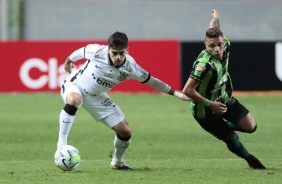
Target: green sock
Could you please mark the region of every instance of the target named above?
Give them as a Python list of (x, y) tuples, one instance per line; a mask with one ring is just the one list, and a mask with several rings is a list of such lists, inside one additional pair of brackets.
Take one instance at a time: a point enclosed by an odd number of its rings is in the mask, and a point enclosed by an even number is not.
[(245, 159), (245, 160), (249, 159), (250, 155), (251, 156), (243, 145), (239, 140), (238, 134), (235, 131), (233, 135), (229, 140), (224, 141), (226, 144), (229, 150), (233, 153), (240, 157)]

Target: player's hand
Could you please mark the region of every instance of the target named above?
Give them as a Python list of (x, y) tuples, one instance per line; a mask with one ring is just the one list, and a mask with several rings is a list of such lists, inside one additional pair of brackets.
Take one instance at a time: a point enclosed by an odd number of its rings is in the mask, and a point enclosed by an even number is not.
[(73, 67), (71, 63), (69, 63), (65, 62), (64, 65), (64, 69), (69, 73), (71, 73), (71, 71)]
[(225, 113), (227, 110), (227, 108), (225, 104), (218, 102), (211, 102), (210, 106), (209, 107), (215, 114), (219, 115)]
[(220, 13), (216, 10), (215, 9), (211, 11), (211, 17), (213, 17), (218, 16), (216, 17), (220, 18)]
[(192, 99), (187, 96), (184, 94), (183, 93), (182, 100), (185, 101), (192, 101)]
[(64, 69), (69, 73), (71, 73), (73, 66), (70, 59), (69, 58), (68, 56), (64, 64)]

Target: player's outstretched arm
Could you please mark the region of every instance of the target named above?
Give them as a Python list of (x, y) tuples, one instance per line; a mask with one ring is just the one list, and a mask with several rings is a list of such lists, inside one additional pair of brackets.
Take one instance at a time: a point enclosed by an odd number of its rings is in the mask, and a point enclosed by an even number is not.
[(190, 101), (191, 99), (189, 98), (184, 94), (176, 91), (169, 86), (169, 85), (162, 81), (152, 76), (151, 76), (149, 80), (145, 83), (148, 85), (154, 88), (159, 91), (166, 93), (179, 98), (185, 101)]
[(171, 88), (169, 92), (166, 94), (169, 94), (179, 98), (183, 100), (184, 101), (191, 101), (191, 98), (190, 98), (184, 94), (174, 90), (174, 89)]
[(215, 9), (211, 11), (211, 15), (212, 19), (210, 22), (210, 28), (216, 28), (220, 29), (220, 22), (219, 24), (220, 18), (220, 13), (216, 10)]

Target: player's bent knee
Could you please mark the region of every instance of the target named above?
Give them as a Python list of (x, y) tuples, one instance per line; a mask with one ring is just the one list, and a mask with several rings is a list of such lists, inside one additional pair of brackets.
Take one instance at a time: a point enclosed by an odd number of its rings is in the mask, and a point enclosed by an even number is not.
[(123, 141), (127, 141), (131, 139), (131, 130), (130, 133), (126, 134), (123, 134), (117, 133), (117, 137), (121, 140)]
[(81, 100), (78, 98), (71, 98), (67, 100), (67, 103), (76, 107), (79, 107), (81, 103)]
[(82, 102), (82, 97), (78, 94), (75, 93), (71, 93), (67, 95), (66, 100), (67, 103), (74, 106), (78, 108), (81, 104)]
[(122, 121), (113, 127), (113, 129), (117, 134), (119, 136), (124, 138), (129, 137), (131, 137), (131, 129), (128, 124), (124, 119), (123, 121)]
[(249, 131), (246, 132), (250, 133), (254, 133), (255, 132), (257, 128), (257, 124), (255, 124), (255, 126)]
[(113, 129), (121, 140), (123, 140), (122, 138), (132, 137), (131, 136), (131, 129), (127, 126), (126, 126), (122, 128), (118, 127), (113, 127)]
[(119, 133), (118, 133), (121, 137), (128, 138), (126, 137), (131, 137), (131, 129), (128, 127), (127, 126), (124, 130)]

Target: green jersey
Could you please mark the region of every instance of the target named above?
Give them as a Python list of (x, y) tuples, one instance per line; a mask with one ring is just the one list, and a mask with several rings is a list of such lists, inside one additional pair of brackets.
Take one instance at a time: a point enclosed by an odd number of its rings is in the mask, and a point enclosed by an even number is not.
[[(196, 61), (194, 62), (192, 72), (191, 70), (190, 78), (200, 82), (199, 86), (196, 89), (199, 94), (208, 99), (212, 101), (217, 101), (226, 104), (228, 103), (231, 96), (233, 88), (230, 76), (228, 72), (228, 65), (230, 50), (230, 42), (225, 36), (225, 42), (226, 44), (224, 50), (224, 56), (222, 61), (213, 57), (207, 50), (203, 50), (199, 55)], [(209, 114), (213, 112), (203, 104), (199, 104), (193, 101), (189, 104), (193, 114), (193, 115), (199, 118), (205, 118)]]

